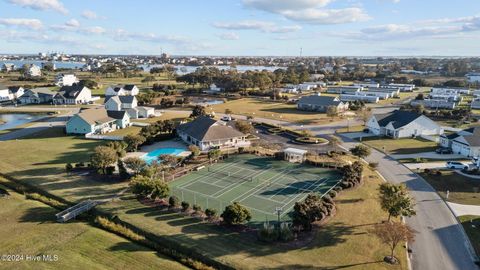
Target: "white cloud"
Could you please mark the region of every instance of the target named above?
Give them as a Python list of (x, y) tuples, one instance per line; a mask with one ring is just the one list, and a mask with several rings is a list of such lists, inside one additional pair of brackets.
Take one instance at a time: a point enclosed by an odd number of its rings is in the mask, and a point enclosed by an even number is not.
[(270, 33), (282, 33), (293, 32), (297, 31), (301, 29), (301, 27), (297, 25), (287, 26), (278, 26), (274, 23), (265, 21), (249, 20), (244, 21), (236, 22), (219, 22), (213, 23), (213, 26), (217, 28), (231, 30), (259, 30), (263, 32)]
[(225, 33), (222, 33), (218, 35), (219, 38), (225, 40), (239, 40), (240, 38), (241, 37), (237, 34), (233, 32), (229, 32)]
[(105, 17), (101, 16), (100, 16), (93, 11), (91, 10), (84, 10), (81, 15), (86, 19), (92, 19), (90, 20), (99, 19), (105, 19)]
[(75, 27), (79, 27), (80, 25), (79, 21), (75, 19), (72, 19), (70, 20), (65, 23), (66, 26)]
[(0, 25), (9, 26), (13, 26), (24, 27), (35, 30), (38, 30), (44, 27), (41, 21), (37, 19), (16, 18), (2, 18), (4, 19), (0, 19)]
[(57, 31), (74, 32), (84, 34), (102, 34), (106, 33), (106, 29), (102, 27), (98, 26), (88, 27), (82, 27), (79, 21), (75, 19), (71, 19), (63, 24), (64, 25), (52, 25), (51, 24), (50, 29)]
[(358, 32), (354, 32), (342, 34), (336, 34), (350, 39), (390, 41), (403, 39), (422, 38), (436, 38), (441, 37), (450, 38), (454, 36), (464, 35), (466, 33), (480, 31), (480, 16), (473, 16), (471, 17), (449, 18), (415, 22), (411, 24), (393, 24), (381, 25), (365, 28)]
[(312, 24), (339, 24), (356, 22), (369, 20), (370, 16), (360, 7), (351, 7), (339, 9), (330, 9), (325, 7), (335, 0), (243, 0), (243, 4), (248, 7), (280, 15), (287, 19), (300, 22)]
[(26, 8), (30, 8), (36, 10), (53, 10), (59, 12), (63, 14), (67, 14), (68, 10), (64, 7), (62, 3), (57, 0), (6, 0), (10, 3), (21, 6)]

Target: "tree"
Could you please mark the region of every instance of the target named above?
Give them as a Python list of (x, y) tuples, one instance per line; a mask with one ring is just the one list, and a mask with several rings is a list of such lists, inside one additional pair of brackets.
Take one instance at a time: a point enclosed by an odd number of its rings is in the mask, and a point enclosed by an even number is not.
[(358, 145), (350, 149), (350, 152), (354, 155), (361, 158), (364, 158), (370, 155), (371, 153), (371, 149), (368, 147), (364, 145)]
[(414, 209), (415, 204), (412, 198), (409, 196), (408, 191), (406, 186), (402, 184), (397, 185), (389, 183), (384, 183), (379, 186), (380, 197), (379, 197), (382, 209), (389, 213), (388, 220), (389, 222), (392, 217), (406, 216), (409, 217), (414, 215), (417, 213)]
[(128, 157), (123, 160), (125, 167), (133, 171), (135, 175), (137, 175), (141, 173), (147, 165), (147, 163), (142, 159), (138, 157)]
[(191, 114), (190, 117), (191, 118), (196, 118), (200, 116), (205, 116), (206, 114), (205, 107), (204, 107), (200, 105), (196, 105), (193, 109)]
[(159, 156), (158, 159), (161, 163), (163, 165), (169, 168), (173, 168), (174, 167), (178, 164), (179, 160), (179, 158), (178, 157), (174, 155), (163, 154)]
[(218, 159), (221, 155), (221, 151), (218, 149), (213, 149), (208, 152), (208, 157), (210, 160), (214, 160)]
[(134, 194), (143, 196), (148, 197), (152, 199), (161, 198), (165, 198), (169, 192), (169, 188), (167, 184), (159, 180), (146, 177), (142, 176), (136, 176), (131, 179), (129, 186)]
[(200, 154), (200, 150), (198, 146), (192, 144), (191, 146), (190, 144), (188, 148), (189, 150), (192, 154), (192, 157), (195, 158)]
[(423, 114), (423, 113), (425, 110), (425, 106), (422, 104), (417, 104), (417, 105), (413, 107), (413, 111), (419, 114)]
[(326, 108), (326, 112), (327, 116), (332, 118), (332, 119), (336, 116), (337, 116), (338, 113), (337, 108), (336, 106), (329, 106)]
[(236, 122), (235, 120), (235, 127), (241, 132), (245, 134), (252, 134), (256, 131), (255, 130), (252, 124), (246, 121), (241, 120), (237, 120)]
[(118, 158), (117, 154), (115, 150), (109, 147), (105, 146), (97, 146), (94, 150), (94, 152), (91, 157), (91, 163), (94, 168), (101, 170), (101, 174), (106, 174), (106, 168), (111, 165), (117, 162)]
[(121, 141), (122, 142), (116, 141), (111, 141), (106, 144), (106, 146), (112, 148), (116, 152), (118, 157), (121, 158), (122, 158), (126, 155), (126, 151), (127, 145), (125, 142)]
[(328, 195), (322, 198), (316, 194), (309, 194), (303, 202), (296, 202), (294, 206), (293, 218), (292, 221), (295, 226), (301, 226), (305, 230), (311, 231), (312, 227), (312, 223), (318, 221), (322, 220), (328, 216), (332, 215), (335, 211), (335, 205), (332, 199)]
[(205, 210), (205, 214), (207, 217), (207, 218), (211, 219), (217, 217), (217, 210), (212, 208), (208, 208), (206, 209)]
[(225, 108), (225, 114), (229, 115), (233, 113), (232, 110), (227, 108), (226, 110)]
[(252, 217), (250, 211), (246, 208), (238, 203), (239, 202), (234, 202), (234, 203), (227, 206), (221, 216), (226, 224), (231, 225), (236, 225), (245, 223), (246, 221), (250, 221)]
[(393, 263), (397, 262), (397, 260), (394, 256), (394, 252), (399, 243), (406, 242), (410, 242), (414, 241), (414, 235), (416, 232), (407, 225), (400, 222), (386, 222), (384, 223), (380, 223), (375, 225), (372, 232), (385, 244), (389, 246), (390, 250), (390, 256), (386, 257), (386, 261)]
[(73, 170), (73, 167), (71, 163), (67, 163), (65, 167), (66, 172), (69, 172)]
[(360, 113), (360, 117), (364, 123), (365, 126), (367, 122), (371, 117), (372, 115), (372, 111), (371, 108), (362, 108), (361, 112)]
[(351, 188), (357, 186), (361, 184), (363, 180), (363, 165), (361, 162), (357, 161), (352, 164), (343, 166), (341, 170), (343, 174), (342, 180), (341, 184), (342, 188)]
[(129, 146), (127, 146), (127, 150), (131, 152), (137, 151), (138, 147), (139, 146), (144, 143), (145, 143), (146, 139), (145, 137), (140, 135), (131, 134), (124, 137), (124, 139), (125, 143)]
[(178, 207), (180, 203), (180, 201), (178, 197), (176, 196), (170, 196), (169, 199), (169, 205), (172, 207)]
[(336, 151), (337, 148), (340, 144), (340, 139), (336, 136), (331, 136), (329, 139), (329, 144), (331, 148), (332, 146), (333, 151)]
[(181, 204), (183, 213), (184, 212), (186, 212), (190, 207), (190, 203), (186, 202), (187, 201), (182, 201)]

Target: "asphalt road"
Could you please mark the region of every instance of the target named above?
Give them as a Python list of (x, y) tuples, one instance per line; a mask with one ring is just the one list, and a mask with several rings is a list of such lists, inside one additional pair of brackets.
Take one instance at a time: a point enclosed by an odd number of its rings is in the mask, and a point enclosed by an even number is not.
[[(474, 252), (465, 233), (453, 214), (446, 204), (429, 184), (400, 163), (395, 160), (376, 150), (372, 150), (372, 154), (366, 160), (379, 163), (378, 170), (384, 177), (388, 181), (394, 183), (405, 183), (410, 190), (410, 194), (416, 201), (416, 207), (417, 215), (405, 220), (417, 233), (415, 237), (415, 241), (409, 245), (413, 252), (411, 258), (412, 268), (416, 270), (451, 270), (455, 269), (462, 270), (479, 269), (473, 262)], [(356, 143), (354, 142), (347, 142), (343, 145), (347, 148), (353, 147)]]

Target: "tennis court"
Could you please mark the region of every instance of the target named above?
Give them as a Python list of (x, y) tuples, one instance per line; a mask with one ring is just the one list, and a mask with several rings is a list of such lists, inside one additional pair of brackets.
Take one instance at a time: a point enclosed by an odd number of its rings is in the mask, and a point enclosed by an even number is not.
[(341, 176), (337, 171), (329, 169), (319, 168), (307, 165), (294, 164), (269, 158), (247, 155), (237, 155), (177, 179), (170, 184), (172, 193), (184, 201), (202, 206), (202, 209), (215, 208), (221, 214), (225, 206), (233, 202), (238, 202), (251, 210), (253, 218), (251, 222), (258, 223), (268, 220), (277, 220), (278, 216), (277, 210), (281, 209), (280, 218), (285, 221), (289, 220), (295, 202), (303, 200), (310, 193), (316, 193), (323, 195), (332, 189), (338, 182)]

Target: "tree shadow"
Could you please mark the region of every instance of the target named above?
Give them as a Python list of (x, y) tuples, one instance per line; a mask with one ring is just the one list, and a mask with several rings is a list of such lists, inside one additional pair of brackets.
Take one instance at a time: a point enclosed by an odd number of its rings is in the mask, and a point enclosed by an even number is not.
[(50, 207), (46, 206), (42, 207), (35, 207), (27, 209), (19, 219), (19, 222), (39, 223), (41, 224), (48, 223), (52, 223), (56, 222), (55, 219), (55, 214), (54, 210)]

